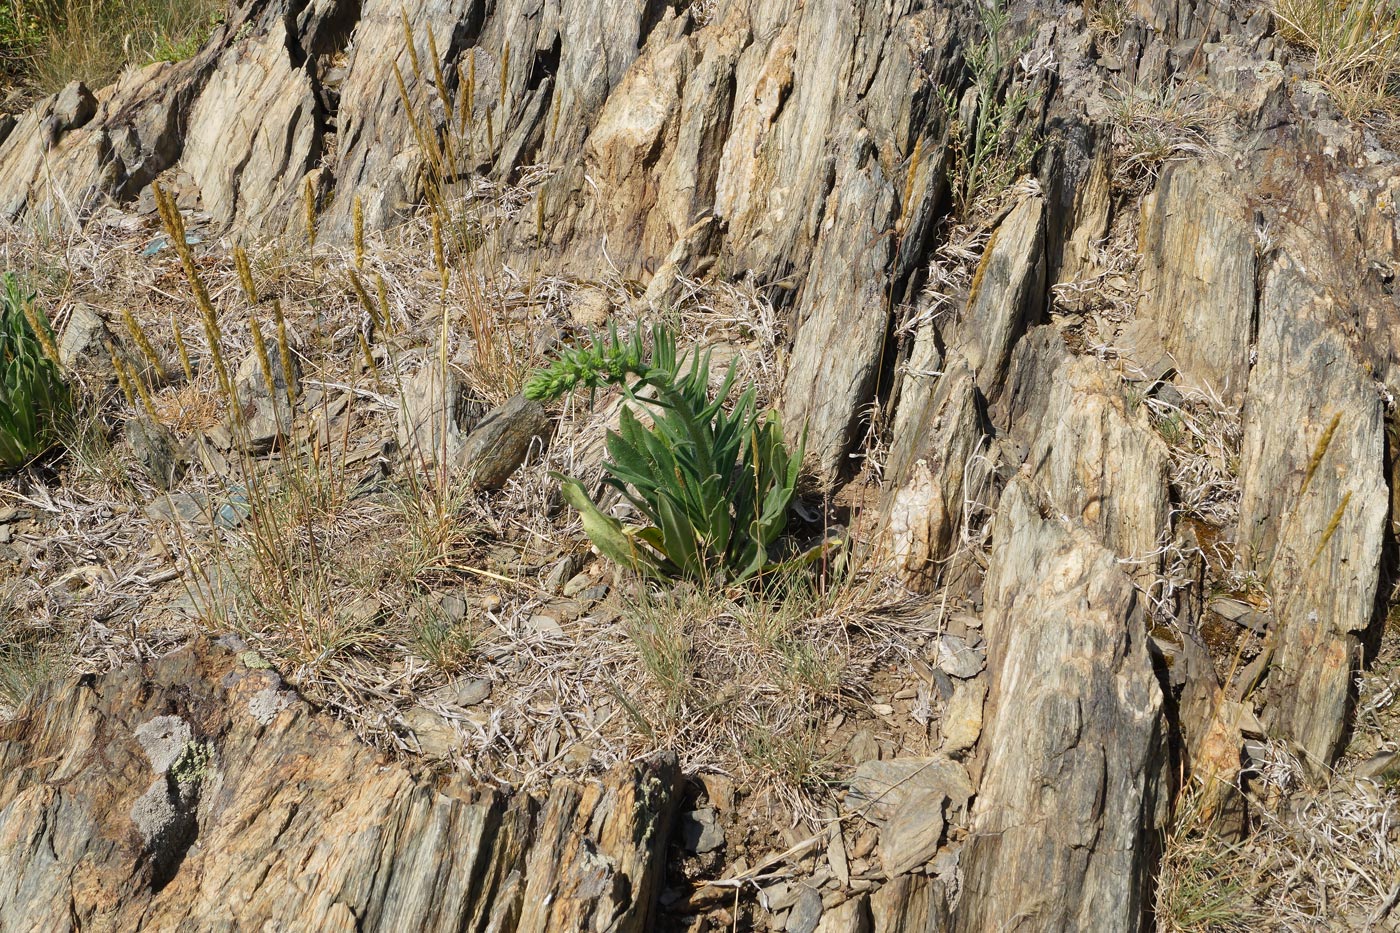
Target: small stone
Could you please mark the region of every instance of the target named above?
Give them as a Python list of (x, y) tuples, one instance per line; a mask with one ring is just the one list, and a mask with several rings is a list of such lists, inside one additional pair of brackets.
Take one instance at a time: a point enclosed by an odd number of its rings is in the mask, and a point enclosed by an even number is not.
[(907, 795), (891, 816), (880, 837), (880, 855), (882, 865), (888, 877), (893, 878), (919, 868), (935, 854), (942, 837), (944, 826), (943, 808), (947, 800), (947, 796), (936, 790), (922, 789)]
[(911, 795), (929, 792), (948, 798), (955, 808), (963, 808), (974, 793), (974, 787), (963, 765), (945, 756), (938, 755), (928, 758), (898, 758), (885, 761), (869, 761), (858, 766), (852, 778), (844, 805), (850, 811), (855, 811), (874, 821), (890, 820)]
[(459, 678), (447, 685), (431, 691), (427, 696), (435, 702), (466, 708), (475, 706), (489, 699), (493, 691), (493, 683), (487, 678)]
[(882, 703), (871, 704), (871, 710), (874, 714), (883, 718), (887, 718), (893, 715), (894, 711), (894, 707), (888, 704)]
[(562, 595), (566, 597), (575, 597), (590, 587), (592, 581), (592, 577), (586, 573), (576, 573), (573, 577), (569, 578), (564, 584), (562, 588)]
[(67, 84), (56, 97), (51, 117), (55, 122), (58, 130), (65, 131), (81, 128), (97, 113), (97, 100), (89, 88), (84, 83), (75, 80)]
[(115, 337), (100, 314), (89, 306), (80, 303), (75, 305), (59, 341), (60, 361), (65, 370), (79, 370), (97, 374), (109, 384), (115, 382), (115, 372), (107, 347), (112, 347), (123, 362), (142, 376), (149, 376), (150, 363), (141, 354), (132, 352), (123, 342)]
[(157, 497), (145, 507), (146, 516), (155, 521), (193, 523), (207, 519), (207, 500), (201, 495), (186, 493), (174, 493)]
[(597, 584), (586, 589), (578, 594), (578, 599), (591, 603), (597, 602), (607, 597), (610, 590), (609, 586), (605, 584)]
[(682, 843), (685, 849), (696, 854), (706, 854), (724, 845), (725, 837), (715, 808), (703, 808), (682, 814), (679, 821)]
[[(548, 574), (544, 583), (544, 588), (550, 593), (559, 593), (565, 589), (567, 583), (575, 578), (578, 574), (584, 560), (584, 555), (570, 554), (555, 563)], [(574, 595), (571, 593), (563, 593), (566, 597)]]
[[(272, 386), (268, 384), (260, 359), (255, 352), (248, 355), (239, 366), (235, 379), (235, 392), (240, 409), (249, 452), (253, 454), (264, 453), (286, 438), (294, 422), (294, 414), (287, 397), (287, 377), (282, 368), (281, 352), (275, 343), (267, 348), (269, 366), (272, 372)], [(291, 354), (293, 378), (299, 381), (300, 377), (295, 355)]]
[(975, 676), (982, 671), (985, 665), (985, 656), (968, 645), (966, 640), (958, 636), (946, 635), (939, 640), (937, 662), (939, 667), (948, 674), (959, 679), (968, 679)]
[(777, 913), (790, 907), (796, 902), (797, 892), (787, 883), (780, 881), (761, 890), (761, 902), (769, 912)]
[(595, 752), (593, 748), (583, 743), (573, 743), (560, 758), (560, 763), (567, 767), (578, 768), (586, 766), (591, 760)]
[(460, 623), (465, 618), (467, 610), (467, 602), (458, 594), (444, 594), (441, 598), (439, 603), (443, 621), (452, 624)]
[(460, 740), (457, 730), (444, 718), (431, 710), (421, 707), (416, 707), (403, 714), (403, 721), (412, 731), (418, 742), (421, 753), (428, 758), (447, 758), (460, 746)]
[(599, 327), (608, 321), (612, 312), (612, 304), (606, 293), (600, 289), (588, 287), (582, 287), (575, 292), (569, 304), (569, 314), (574, 323), (582, 327), (589, 328)]
[(445, 453), (448, 462), (455, 462), (463, 447), (462, 416), (465, 408), (462, 389), (454, 372), (449, 367), (445, 378), (440, 366), (430, 362), (403, 384), (399, 408), (398, 445), (410, 462), (416, 466), (436, 463)]
[(558, 619), (562, 623), (572, 622), (584, 614), (586, 607), (580, 600), (574, 599), (561, 598), (552, 601), (543, 607), (543, 612)]
[(861, 730), (853, 735), (847, 746), (847, 752), (853, 764), (860, 765), (872, 760), (879, 760), (881, 753), (880, 747), (873, 733), (868, 730)]
[(941, 750), (946, 755), (957, 755), (974, 747), (980, 737), (983, 725), (983, 710), (989, 687), (983, 677), (973, 680), (959, 682), (944, 712), (941, 723), (943, 742)]
[(725, 775), (714, 773), (700, 773), (699, 779), (705, 788), (706, 795), (712, 805), (720, 811), (732, 810), (734, 805), (735, 786), (733, 780)]
[(142, 470), (155, 486), (161, 489), (171, 489), (185, 473), (185, 463), (172, 432), (163, 425), (145, 418), (135, 418), (127, 421), (123, 429), (124, 438), (132, 455)]
[(1356, 767), (1355, 772), (1358, 777), (1371, 779), (1379, 783), (1383, 783), (1400, 777), (1400, 753), (1392, 752), (1385, 752), (1374, 756), (1361, 763)]
[(547, 443), (550, 431), (550, 423), (544, 409), (539, 403), (517, 396), (487, 414), (464, 441), (457, 462), (473, 485), (486, 489), (500, 489), (523, 463), (532, 449), (540, 452)]
[(820, 921), (823, 911), (823, 904), (819, 890), (809, 885), (803, 885), (788, 917), (786, 927), (787, 933), (813, 933)]
[(536, 633), (546, 638), (557, 639), (566, 639), (567, 637), (557, 618), (553, 616), (544, 614), (538, 614), (530, 617), (527, 623), (528, 627)]

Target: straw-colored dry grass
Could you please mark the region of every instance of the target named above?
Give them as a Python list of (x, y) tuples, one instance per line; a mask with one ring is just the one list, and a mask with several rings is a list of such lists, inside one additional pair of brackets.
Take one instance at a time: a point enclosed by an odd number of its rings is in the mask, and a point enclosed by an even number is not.
[[(562, 771), (611, 765), (657, 749), (674, 750), (688, 767), (726, 770), (808, 814), (842, 759), (848, 734), (822, 731), (822, 723), (865, 707), (871, 669), (916, 652), (916, 627), (892, 621), (877, 606), (901, 595), (867, 572), (769, 595), (644, 589), (595, 558), (584, 567), (609, 595), (577, 616), (561, 606), (545, 580), (562, 556), (588, 550), (575, 515), (561, 506), (550, 470), (596, 479), (604, 434), (616, 417), (615, 398), (578, 396), (560, 405), (553, 440), (496, 493), (465, 489), (420, 451), (395, 451), (401, 388), (425, 366), (450, 365), (477, 413), (505, 400), (528, 372), (591, 329), (572, 317), (587, 295), (627, 332), (653, 316), (632, 285), (614, 277), (583, 284), (551, 276), (526, 253), (508, 261), (497, 227), (530, 200), (522, 191), (480, 188), (448, 206), (455, 225), (474, 224), (473, 249), (435, 233), (431, 210), (391, 233), (367, 233), (357, 249), (296, 241), (247, 245), (246, 268), (222, 245), (199, 245), (190, 257), (210, 302), (221, 358), (231, 371), (255, 350), (250, 324), (257, 318), (271, 358), (279, 354), (272, 304), (278, 301), (304, 392), (293, 437), (271, 456), (247, 457), (235, 449), (197, 457), (175, 492), (204, 496), (214, 510), (247, 498), (250, 514), (233, 528), (151, 521), (141, 510), (161, 494), (127, 464), (120, 422), (149, 415), (108, 387), (87, 407), (113, 465), (30, 478), (54, 501), (34, 534), (44, 536), (60, 516), (110, 513), (124, 548), (97, 558), (118, 570), (102, 620), (63, 598), (53, 583), (85, 558), (47, 553), (25, 578), (27, 597), (47, 604), (52, 650), (68, 669), (96, 671), (161, 653), (197, 632), (236, 633), (309, 697), (384, 750), (411, 755), (420, 747), (405, 717), (434, 689), (458, 677), (488, 677), (495, 686), (488, 715), (455, 723), (460, 745), (446, 766), (519, 784), (539, 782)], [(62, 326), (79, 302), (104, 311), (118, 339), (133, 344), (119, 310), (127, 307), (171, 384), (149, 390), (155, 417), (183, 439), (196, 437), (237, 410), (223, 395), (199, 300), (174, 249), (141, 255), (161, 234), (153, 222), (137, 234), (100, 216), (79, 232), (9, 231), (0, 236), (0, 255), (57, 270), (36, 278), (42, 297)], [(711, 345), (770, 401), (780, 381), (782, 327), (770, 304), (749, 285), (682, 282), (682, 297), (664, 311), (685, 345)], [(196, 379), (186, 384), (174, 334), (178, 328)], [(557, 618), (564, 634), (531, 621), (542, 615)], [(122, 486), (97, 481), (113, 471), (131, 478)], [(367, 334), (374, 368), (366, 365), (360, 339)], [(354, 268), (371, 307), (349, 279)]]
[(1174, 828), (1168, 835), (1157, 897), (1158, 928), (1169, 933), (1224, 930), (1394, 930), (1400, 901), (1400, 781), (1364, 776), (1364, 766), (1377, 755), (1399, 751), (1400, 699), (1400, 631), (1388, 630), (1376, 668), (1358, 678), (1359, 700), (1355, 732), (1346, 754), (1320, 787), (1308, 783), (1303, 765), (1280, 744), (1262, 747), (1244, 786), (1252, 815), (1250, 835), (1237, 843), (1226, 843), (1213, 833), (1191, 793), (1181, 800)]
[(1313, 55), (1312, 76), (1330, 92), (1340, 108), (1349, 118), (1360, 119), (1381, 115), (1393, 117), (1396, 113), (1396, 80), (1400, 73), (1400, 8), (1388, 0), (1275, 0), (1274, 13), (1284, 37), (1310, 51)]

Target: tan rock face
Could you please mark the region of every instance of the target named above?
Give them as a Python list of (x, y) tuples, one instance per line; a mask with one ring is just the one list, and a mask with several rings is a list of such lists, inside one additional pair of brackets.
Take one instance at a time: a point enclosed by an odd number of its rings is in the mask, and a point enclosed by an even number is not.
[(679, 778), (673, 762), (627, 767), (599, 782), (557, 785), (537, 797), (507, 797), (462, 780), (426, 784), (359, 743), (343, 727), (312, 712), (260, 661), (251, 666), (232, 650), (201, 642), (157, 662), (58, 689), (0, 729), (0, 922), (5, 930), (172, 929), (195, 917), (201, 927), (393, 929), (645, 930), (658, 881)]
[(292, 66), (287, 29), (280, 21), (266, 34), (235, 43), (224, 51), (190, 112), (180, 162), (202, 191), (203, 206), (220, 225), (233, 225), (272, 232), (300, 228), (305, 220), (295, 208), (301, 204), (303, 179), (321, 157), (321, 137), (313, 85), (306, 71)]
[[(963, 281), (935, 306), (930, 266), (950, 239), (947, 172), (956, 164), (938, 88), (962, 94), (973, 25), (959, 7), (902, 0), (663, 3), (638, 0), (321, 0), (295, 8), (281, 1), (241, 5), (194, 60), (131, 71), (110, 89), (69, 88), (0, 126), (0, 218), (79, 217), (108, 198), (127, 205), (161, 172), (180, 170), (219, 231), (246, 238), (298, 229), (305, 178), (325, 194), (320, 235), (344, 241), (358, 196), (370, 228), (386, 228), (421, 206), (434, 133), (456, 129), (455, 173), (515, 185), (532, 165), (548, 168), (533, 209), (503, 236), (556, 274), (595, 280), (604, 268), (634, 282), (643, 316), (676, 300), (680, 278), (746, 279), (773, 296), (792, 340), (779, 402), (793, 434), (806, 428), (811, 476), (831, 490), (849, 476), (869, 424), (888, 446), (880, 501), (891, 568), (912, 588), (945, 587), (952, 554), (975, 550), (958, 584), (981, 597), (989, 664), (949, 695), (943, 741), (980, 779), (959, 891), (921, 872), (947, 850), (949, 823), (911, 805), (881, 860), (887, 884), (798, 917), (828, 931), (938, 928), (955, 893), (957, 929), (1140, 928), (1162, 798), (1163, 694), (1146, 656), (1144, 614), (1132, 587), (1151, 585), (1160, 544), (1185, 540), (1171, 449), (1136, 407), (1152, 392), (1206, 390), (1243, 429), (1243, 450), (1227, 451), (1239, 512), (1208, 530), (1253, 582), (1262, 652), (1249, 679), (1224, 682), (1199, 655), (1177, 700), (1198, 706), (1199, 736), (1177, 736), (1205, 774), (1237, 771), (1244, 730), (1289, 742), (1319, 768), (1337, 756), (1363, 646), (1378, 633), (1382, 568), (1398, 498), (1386, 431), (1400, 378), (1398, 162), (1286, 71), (1291, 53), (1226, 7), (1148, 0), (1130, 4), (1142, 21), (1113, 39), (1091, 32), (1080, 9), (1011, 1), (1011, 31), (1032, 41), (1025, 58), (1055, 72), (1021, 132), (1044, 133), (1033, 173), (987, 221)], [(116, 675), (51, 699), (53, 713), (0, 728), (0, 928), (41, 929), (36, 918), (71, 916), (86, 927), (174, 921), (180, 909), (249, 925), (312, 916), (326, 928), (637, 929), (646, 921), (674, 774), (660, 765), (513, 799), (461, 784), (429, 788), (353, 745), (265, 676), (202, 646), (144, 672)], [(1229, 105), (1212, 138), (1148, 171), (1141, 202), (1117, 184), (1131, 145), (1114, 102), (1125, 81), (1152, 93), (1190, 79)], [(537, 410), (468, 437), (454, 389), (423, 377), (405, 398), (404, 449), (482, 466), (484, 486), (501, 483), (547, 428)], [(1136, 292), (1084, 316), (1098, 343), (1056, 313), (1049, 287), (1095, 279), (1111, 246)], [(186, 724), (191, 738), (157, 769), (133, 735), (164, 716)], [(102, 324), (71, 316), (64, 350), (89, 356)], [(990, 555), (962, 544), (972, 513), (995, 518)], [(1165, 611), (1189, 629), (1205, 597), (1189, 590)], [(578, 324), (605, 324), (614, 309), (596, 299), (575, 305)]]
[(1140, 317), (1153, 323), (1168, 352), (1188, 383), (1219, 397), (1226, 404), (1238, 405), (1243, 397), (1249, 370), (1249, 336), (1255, 305), (1255, 252), (1253, 212), (1240, 185), (1232, 181), (1226, 167), (1207, 163), (1185, 163), (1169, 168), (1143, 206), (1140, 249), (1144, 256)]
[(1059, 368), (1046, 408), (1047, 420), (1033, 429), (1027, 465), (1047, 492), (1054, 509), (1095, 530), (1101, 541), (1132, 569), (1149, 576), (1160, 566), (1159, 554), (1169, 531), (1168, 453), (1165, 444), (1147, 422), (1145, 410), (1131, 406), (1117, 375), (1092, 359), (1076, 358)]
[(1044, 513), (1028, 480), (1018, 477), (1004, 493), (993, 533), (996, 541), (986, 595), (991, 610), (985, 622), (991, 688), (981, 753), (983, 765), (970, 840), (963, 856), (965, 886), (953, 929), (1140, 929), (1147, 909), (1141, 886), (1152, 870), (1155, 833), (1164, 824), (1168, 794), (1163, 696), (1147, 653), (1145, 626), (1130, 579), (1082, 526)]
[(1270, 634), (1272, 665), (1265, 683), (1265, 723), (1300, 745), (1315, 768), (1337, 755), (1355, 671), (1360, 667), (1362, 642), (1380, 621), (1375, 600), (1389, 504), (1384, 474), (1385, 426), (1381, 400), (1372, 381), (1340, 337), (1293, 310), (1307, 305), (1315, 287), (1295, 265), (1283, 260), (1265, 278), (1258, 361), (1252, 373), (1246, 406), (1240, 537), (1251, 566), (1269, 581), (1276, 627)]

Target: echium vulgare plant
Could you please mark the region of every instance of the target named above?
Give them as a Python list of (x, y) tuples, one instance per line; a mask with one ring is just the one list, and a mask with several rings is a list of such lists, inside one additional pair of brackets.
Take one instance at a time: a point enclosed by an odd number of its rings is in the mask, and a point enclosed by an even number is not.
[[(776, 413), (757, 410), (755, 388), (750, 386), (726, 409), (738, 373), (733, 362), (716, 394), (709, 392), (710, 354), (696, 350), (682, 373), (674, 332), (660, 324), (652, 329), (652, 350), (648, 356), (640, 328), (629, 340), (620, 339), (614, 325), (607, 339), (565, 351), (557, 362), (528, 379), (523, 394), (534, 400), (555, 399), (577, 388), (621, 387), (629, 404), (621, 409), (619, 429), (608, 433), (605, 481), (620, 492), (651, 523), (644, 527), (627, 526), (599, 509), (577, 479), (557, 474), (564, 498), (580, 512), (585, 531), (602, 555), (653, 578), (679, 577), (739, 584), (777, 568), (769, 553), (786, 526), (803, 455), (802, 442), (790, 453)], [(644, 424), (633, 407), (642, 409), (652, 423)]]

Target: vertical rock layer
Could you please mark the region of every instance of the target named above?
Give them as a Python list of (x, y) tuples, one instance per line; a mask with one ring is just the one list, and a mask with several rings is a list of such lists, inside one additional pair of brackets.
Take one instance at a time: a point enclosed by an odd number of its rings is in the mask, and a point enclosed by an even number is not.
[(1145, 929), (1148, 888), (1168, 797), (1163, 699), (1147, 650), (1144, 620), (1130, 579), (1077, 522), (1043, 512), (1028, 481), (1022, 477), (1006, 489), (994, 529), (993, 567), (987, 583), (988, 616), (985, 622), (991, 690), (985, 735), (983, 773), (964, 861), (964, 892), (956, 913), (955, 930)]

